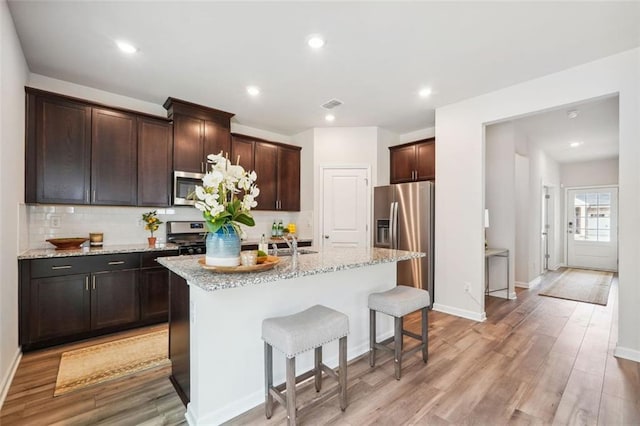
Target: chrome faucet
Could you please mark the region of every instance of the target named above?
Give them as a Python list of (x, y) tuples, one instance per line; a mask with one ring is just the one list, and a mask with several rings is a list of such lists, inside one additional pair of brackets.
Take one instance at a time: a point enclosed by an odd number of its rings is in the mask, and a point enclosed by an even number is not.
[(278, 248), (276, 243), (273, 243), (272, 245), (273, 251), (273, 255), (277, 257), (278, 255)]
[(297, 256), (298, 254), (298, 242), (296, 237), (292, 234), (286, 234), (281, 237), (284, 240), (291, 251), (292, 252), (292, 256)]

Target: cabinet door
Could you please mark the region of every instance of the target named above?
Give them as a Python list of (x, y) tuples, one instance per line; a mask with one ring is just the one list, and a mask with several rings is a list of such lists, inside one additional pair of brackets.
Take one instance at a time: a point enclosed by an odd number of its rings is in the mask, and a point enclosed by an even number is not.
[(287, 211), (300, 211), (300, 150), (282, 147), (278, 147), (278, 189), (279, 209)]
[(276, 145), (260, 142), (255, 142), (254, 160), (255, 160), (254, 168), (257, 175), (257, 185), (260, 190), (260, 193), (256, 200), (258, 204), (255, 210), (276, 210), (277, 192), (277, 181), (278, 173), (277, 169), (278, 159), (278, 148)]
[(190, 317), (189, 294), (189, 287), (185, 279), (170, 271), (170, 291), (169, 338), (169, 357), (172, 365), (171, 380), (179, 395), (186, 406), (190, 399)]
[(435, 179), (435, 139), (427, 142), (423, 142), (416, 145), (417, 173), (417, 180), (426, 180)]
[(92, 204), (105, 205), (117, 205), (121, 206), (137, 204), (137, 142), (136, 115), (111, 110), (94, 108), (92, 118), (92, 166), (91, 170)]
[[(54, 98), (36, 97), (35, 113), (31, 107), (28, 113), (36, 116), (27, 118), (29, 125), (27, 129), (27, 156), (35, 155), (35, 170), (28, 169), (26, 173), (36, 176), (27, 176), (27, 202), (77, 204), (89, 204), (91, 153), (91, 108), (82, 104)], [(27, 164), (34, 164), (28, 157)], [(35, 134), (34, 143), (30, 142)], [(35, 200), (32, 198), (35, 191)]]
[(171, 202), (170, 198), (172, 166), (172, 128), (170, 123), (164, 121), (138, 117), (138, 182), (137, 205), (142, 206), (169, 206)]
[(91, 328), (96, 329), (115, 326), (129, 323), (133, 323), (139, 320), (138, 269), (134, 270), (125, 270), (92, 274), (91, 293)]
[(239, 160), (239, 164), (247, 171), (255, 170), (254, 161), (254, 144), (253, 140), (235, 135), (231, 137), (231, 158), (234, 164)]
[(202, 173), (204, 169), (203, 156), (204, 149), (203, 148), (203, 120), (187, 116), (179, 115), (174, 115), (174, 148), (173, 169), (187, 172)]
[[(213, 121), (205, 120), (204, 123), (204, 136), (203, 161), (206, 161), (207, 156), (210, 154), (218, 154), (221, 152), (224, 154), (229, 154), (231, 150), (230, 130)], [(235, 160), (233, 162), (235, 165)]]
[(169, 271), (164, 268), (151, 268), (140, 270), (141, 321), (168, 321), (168, 303), (169, 281)]
[(31, 342), (50, 338), (68, 336), (90, 330), (90, 302), (89, 275), (85, 274), (72, 275), (34, 279), (30, 281), (30, 302), (28, 319), (29, 325), (29, 337)]
[(397, 147), (390, 147), (390, 183), (400, 183), (413, 181), (415, 176), (415, 145), (409, 145), (396, 148)]

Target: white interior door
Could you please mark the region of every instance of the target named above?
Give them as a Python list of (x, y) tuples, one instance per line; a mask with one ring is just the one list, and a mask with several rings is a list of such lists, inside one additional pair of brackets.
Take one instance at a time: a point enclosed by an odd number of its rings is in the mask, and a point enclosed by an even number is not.
[(618, 206), (617, 197), (618, 191), (616, 187), (573, 189), (567, 191), (567, 266), (574, 267), (613, 270), (617, 270), (618, 247), (617, 240), (617, 216)]
[(368, 243), (369, 199), (368, 170), (364, 168), (323, 168), (322, 215), (322, 227), (321, 240), (324, 248), (339, 247), (367, 247)]

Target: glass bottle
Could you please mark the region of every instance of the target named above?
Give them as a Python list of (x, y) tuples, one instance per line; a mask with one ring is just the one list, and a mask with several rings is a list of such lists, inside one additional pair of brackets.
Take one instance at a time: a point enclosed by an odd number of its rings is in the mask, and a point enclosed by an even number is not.
[(278, 236), (278, 227), (276, 221), (277, 220), (274, 220), (272, 226), (271, 232), (271, 236), (274, 238)]
[(280, 220), (277, 226), (277, 235), (278, 237), (282, 237), (283, 235), (283, 229), (284, 229), (283, 225), (283, 221), (281, 220)]

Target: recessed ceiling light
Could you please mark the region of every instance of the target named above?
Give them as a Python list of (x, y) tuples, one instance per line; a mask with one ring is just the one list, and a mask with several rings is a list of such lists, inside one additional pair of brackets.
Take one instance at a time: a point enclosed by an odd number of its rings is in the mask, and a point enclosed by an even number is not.
[(333, 122), (335, 120), (335, 116), (332, 114), (328, 114), (325, 116), (325, 120), (329, 122)]
[(429, 97), (430, 96), (432, 92), (431, 88), (422, 88), (419, 92), (419, 96), (423, 98)]
[(577, 110), (571, 110), (567, 112), (567, 115), (569, 119), (574, 119), (578, 117), (579, 113), (579, 111)]
[(317, 35), (312, 35), (308, 38), (307, 42), (310, 47), (314, 49), (318, 49), (322, 48), (325, 44), (325, 41), (321, 36)]
[(256, 96), (260, 94), (260, 90), (258, 87), (254, 86), (248, 86), (247, 89), (246, 88), (248, 94), (252, 96)]
[(569, 144), (571, 148), (575, 148), (580, 146), (583, 145), (584, 142), (582, 141), (574, 141)]
[(131, 54), (135, 53), (139, 50), (136, 47), (129, 43), (125, 41), (116, 41), (116, 44), (120, 50), (126, 53)]

